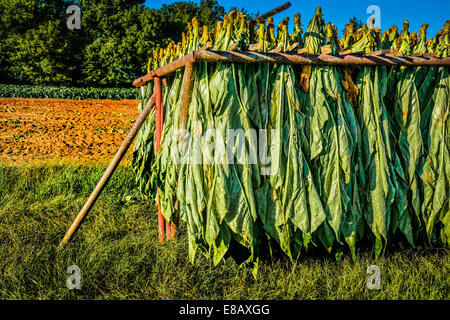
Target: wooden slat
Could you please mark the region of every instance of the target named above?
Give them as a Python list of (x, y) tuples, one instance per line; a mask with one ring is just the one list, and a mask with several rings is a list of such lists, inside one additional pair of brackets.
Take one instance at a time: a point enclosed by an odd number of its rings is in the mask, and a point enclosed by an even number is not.
[(256, 18), (255, 21), (260, 22), (264, 22), (266, 19), (287, 9), (292, 5), (290, 4), (292, 3), (288, 2), (284, 4), (262, 15)]

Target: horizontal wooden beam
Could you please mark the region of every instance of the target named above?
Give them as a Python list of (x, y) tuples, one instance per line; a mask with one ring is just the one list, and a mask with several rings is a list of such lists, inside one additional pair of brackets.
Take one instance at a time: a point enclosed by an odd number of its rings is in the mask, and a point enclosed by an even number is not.
[(135, 80), (133, 85), (139, 87), (152, 80), (155, 76), (162, 77), (168, 76), (177, 70), (184, 67), (189, 63), (198, 62), (248, 63), (264, 63), (312, 65), (339, 66), (349, 66), (353, 65), (358, 66), (405, 66), (409, 67), (428, 66), (450, 66), (450, 57), (442, 58), (432, 57), (427, 55), (406, 57), (391, 55), (378, 51), (371, 55), (351, 54), (340, 54), (336, 55), (324, 54), (315, 55), (303, 53), (286, 53), (264, 52), (242, 51), (220, 51), (198, 50), (190, 54), (172, 62), (162, 67), (152, 71), (148, 74)]

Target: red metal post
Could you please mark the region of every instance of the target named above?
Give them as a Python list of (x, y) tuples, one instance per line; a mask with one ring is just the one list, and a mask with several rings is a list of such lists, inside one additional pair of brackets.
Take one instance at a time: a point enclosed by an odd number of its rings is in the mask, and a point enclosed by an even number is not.
[(177, 227), (178, 222), (176, 222), (171, 224), (170, 223), (167, 233), (167, 239), (170, 240), (175, 240), (175, 238)]
[(166, 233), (166, 240), (171, 240), (171, 236), (172, 230), (171, 225), (166, 219), (165, 223)]
[[(158, 77), (154, 77), (154, 86), (156, 110), (155, 114), (156, 130), (156, 153), (159, 152), (162, 133), (163, 121), (163, 115), (162, 94), (161, 79)], [(164, 241), (164, 225), (165, 223), (160, 206), (159, 195), (159, 188), (157, 192), (158, 212), (158, 229), (159, 241), (162, 242)]]
[[(166, 239), (169, 240), (175, 240), (175, 236), (178, 223), (178, 220), (175, 216), (175, 219), (173, 223), (168, 223), (167, 220), (165, 225), (166, 227)], [(163, 86), (167, 85), (168, 81), (167, 82), (167, 78), (163, 78), (162, 81)], [(164, 101), (163, 102), (164, 104)]]

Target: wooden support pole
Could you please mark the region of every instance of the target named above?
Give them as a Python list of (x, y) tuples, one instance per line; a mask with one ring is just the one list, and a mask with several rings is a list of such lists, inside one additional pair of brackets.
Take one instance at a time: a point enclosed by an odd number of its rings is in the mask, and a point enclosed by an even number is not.
[[(181, 130), (185, 130), (187, 126), (189, 106), (191, 99), (193, 84), (193, 80), (192, 78), (194, 66), (194, 62), (188, 62), (185, 67), (183, 80), (182, 87), (183, 88), (182, 101), (180, 119), (179, 127)], [(179, 142), (181, 143), (184, 138), (182, 134)], [(180, 148), (181, 146), (183, 144), (180, 144)]]
[(68, 242), (96, 201), (126, 153), (143, 124), (148, 115), (155, 104), (155, 98), (153, 95), (147, 103), (145, 107), (134, 124), (111, 162), (89, 198), (75, 219), (59, 245), (61, 247)]
[[(191, 59), (186, 62), (184, 73), (182, 87), (183, 88), (181, 110), (179, 126), (180, 129), (185, 130), (187, 126), (188, 116), (189, 107), (191, 100), (193, 85), (193, 81), (194, 63)], [(179, 221), (175, 220), (168, 232), (168, 240), (174, 240)], [(183, 144), (184, 135), (180, 136), (179, 144), (180, 152)]]

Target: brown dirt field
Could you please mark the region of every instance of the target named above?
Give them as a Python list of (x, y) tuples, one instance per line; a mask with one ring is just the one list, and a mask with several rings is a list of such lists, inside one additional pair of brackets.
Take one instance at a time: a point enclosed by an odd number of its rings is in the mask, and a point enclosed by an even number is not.
[[(139, 115), (137, 108), (139, 100), (123, 100), (119, 101), (105, 100), (36, 99), (12, 98), (0, 98), (0, 162), (60, 161), (91, 162), (109, 162), (117, 151), (126, 135)], [(132, 146), (126, 156), (125, 161), (130, 161), (132, 152)]]

